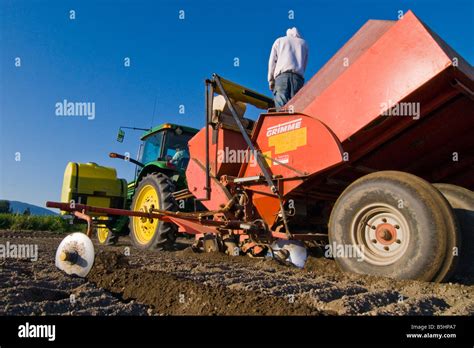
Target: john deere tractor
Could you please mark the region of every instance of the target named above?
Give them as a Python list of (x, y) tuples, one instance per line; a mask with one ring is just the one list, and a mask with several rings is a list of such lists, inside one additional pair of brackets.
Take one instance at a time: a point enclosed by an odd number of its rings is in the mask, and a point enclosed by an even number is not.
[[(188, 147), (188, 140), (197, 133), (196, 129), (179, 125), (166, 123), (145, 131), (141, 138), (138, 159), (133, 159), (128, 156), (110, 152), (109, 157), (124, 160), (136, 165), (134, 180), (128, 183), (123, 179), (118, 179), (115, 168), (100, 166), (94, 163), (69, 163), (65, 172), (62, 193), (62, 202), (87, 204), (101, 207), (127, 209), (150, 212), (154, 209), (160, 209), (173, 211), (179, 209), (185, 211), (192, 208), (193, 202), (185, 199), (179, 200), (175, 199), (175, 193), (186, 188), (185, 171), (189, 160)], [(92, 214), (93, 224), (99, 243), (108, 245), (117, 243), (119, 236), (129, 234), (135, 246), (142, 249), (161, 249), (169, 247), (175, 240), (177, 227), (173, 224), (154, 219), (122, 216), (102, 216)], [(117, 141), (122, 142), (125, 134), (123, 129), (132, 129), (139, 130), (141, 128), (121, 127), (118, 134)]]

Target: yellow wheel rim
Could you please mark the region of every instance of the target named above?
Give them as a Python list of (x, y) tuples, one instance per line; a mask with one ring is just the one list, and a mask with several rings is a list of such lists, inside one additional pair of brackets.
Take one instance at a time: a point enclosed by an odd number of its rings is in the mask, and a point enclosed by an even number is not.
[[(158, 225), (159, 219), (151, 219), (139, 217), (132, 217), (133, 232), (135, 236), (137, 241), (141, 244), (145, 244), (149, 243), (152, 239), (156, 231)], [(137, 194), (132, 210), (136, 211), (149, 212), (153, 209), (159, 209), (159, 204), (158, 195), (156, 189), (151, 185), (144, 185)]]
[(97, 237), (100, 244), (104, 244), (107, 240), (109, 232), (109, 229), (106, 227), (98, 227), (96, 228), (97, 232)]
[(97, 218), (99, 222), (97, 228), (96, 226), (96, 230), (97, 238), (100, 244), (105, 244), (107, 240), (109, 233), (109, 229), (105, 224), (100, 222), (102, 220), (107, 220), (107, 217), (105, 216), (100, 216)]

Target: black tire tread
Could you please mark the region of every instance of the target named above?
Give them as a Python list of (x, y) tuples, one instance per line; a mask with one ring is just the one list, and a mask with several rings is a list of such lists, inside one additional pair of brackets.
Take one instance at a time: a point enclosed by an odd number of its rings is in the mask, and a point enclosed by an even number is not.
[[(139, 182), (137, 186), (136, 192), (138, 192), (141, 185), (145, 182), (150, 181), (154, 182), (159, 191), (160, 201), (160, 210), (177, 211), (177, 204), (172, 194), (175, 189), (175, 185), (169, 177), (162, 173), (151, 173), (144, 176)], [(155, 235), (151, 242), (146, 247), (146, 249), (154, 249), (158, 250), (163, 249), (171, 249), (176, 239), (177, 231), (177, 227), (174, 223), (159, 221)], [(131, 238), (135, 246), (143, 249), (145, 247), (136, 241), (135, 240), (133, 234), (133, 219), (130, 218), (129, 226)], [(136, 197), (136, 193), (133, 197), (131, 206), (134, 206)]]
[(459, 224), (462, 243), (462, 248), (460, 251), (459, 261), (456, 269), (453, 275), (462, 277), (467, 276), (472, 277), (474, 274), (474, 212), (474, 192), (462, 187), (456, 185), (443, 183), (436, 183), (434, 185), (443, 195), (448, 201), (456, 214)]

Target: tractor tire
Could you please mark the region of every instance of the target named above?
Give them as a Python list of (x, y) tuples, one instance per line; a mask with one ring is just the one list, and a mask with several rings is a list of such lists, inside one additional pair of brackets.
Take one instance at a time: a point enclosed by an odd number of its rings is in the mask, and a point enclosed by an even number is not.
[(399, 279), (412, 279), (437, 282), (445, 280), (455, 265), (456, 259), (452, 252), (452, 245), (457, 245), (459, 241), (457, 220), (448, 202), (435, 187), (426, 181), (412, 174), (394, 171), (380, 171), (360, 178), (347, 187), (337, 200), (331, 213), (329, 224), (329, 239), (333, 254), (338, 265), (343, 271), (389, 277)]
[(95, 233), (99, 244), (104, 245), (114, 245), (118, 242), (119, 236), (112, 231), (112, 230), (105, 226), (98, 226), (96, 227), (95, 228)]
[(443, 195), (447, 199), (454, 211), (459, 224), (462, 242), (462, 250), (460, 250), (459, 259), (459, 263), (455, 273), (456, 276), (474, 276), (474, 192), (462, 187), (450, 184), (439, 183), (434, 185)]
[[(172, 194), (175, 188), (174, 184), (167, 176), (162, 173), (151, 173), (142, 178), (139, 182), (132, 200), (131, 210), (148, 212), (152, 209), (156, 209), (172, 211), (177, 211), (177, 205)], [(170, 249), (173, 245), (175, 241), (177, 233), (177, 226), (169, 222), (164, 222), (158, 219), (149, 219), (138, 217), (131, 217), (129, 223), (130, 237), (134, 245), (140, 249), (151, 249), (155, 250)]]

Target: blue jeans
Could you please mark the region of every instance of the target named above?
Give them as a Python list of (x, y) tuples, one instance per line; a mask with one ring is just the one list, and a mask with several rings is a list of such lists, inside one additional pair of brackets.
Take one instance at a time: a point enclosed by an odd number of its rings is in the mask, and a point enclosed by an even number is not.
[(275, 84), (273, 92), (274, 96), (275, 108), (279, 109), (283, 106), (303, 87), (304, 83), (304, 79), (299, 75), (294, 73), (288, 72), (284, 72), (277, 76), (275, 80)]

